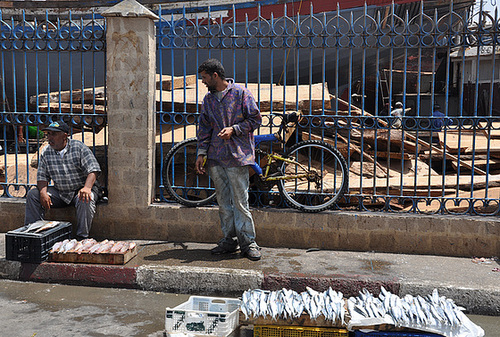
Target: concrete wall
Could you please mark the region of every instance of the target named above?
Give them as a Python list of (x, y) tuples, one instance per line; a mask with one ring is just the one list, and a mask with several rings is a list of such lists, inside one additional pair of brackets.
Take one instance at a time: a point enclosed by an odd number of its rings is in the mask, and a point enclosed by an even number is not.
[[(155, 44), (154, 25), (155, 15), (133, 0), (127, 0), (103, 12), (107, 17), (107, 78), (109, 142), (108, 161), (109, 203), (99, 205), (91, 233), (95, 238), (164, 240), (186, 242), (216, 242), (222, 236), (216, 207), (190, 209), (174, 205), (153, 203), (155, 182), (154, 177), (155, 154), (154, 137)], [(380, 213), (339, 212), (333, 211), (316, 214), (299, 213), (293, 210), (254, 210), (258, 243), (262, 246), (370, 251), (465, 256), (497, 256), (500, 252), (500, 221), (495, 217), (470, 217), (407, 215)], [(23, 226), (25, 202), (21, 199), (0, 199), (0, 231), (4, 232)], [(47, 218), (75, 222), (73, 208), (50, 210)]]
[[(329, 211), (317, 214), (300, 213), (293, 210), (268, 210), (252, 209), (256, 224), (257, 240), (260, 245), (269, 247), (310, 248), (342, 250), (369, 251), (456, 256), (498, 256), (500, 252), (500, 223), (496, 217), (473, 217), (439, 216)], [(120, 200), (128, 198), (124, 195), (99, 206), (91, 233), (93, 237), (100, 238), (162, 240), (180, 242), (216, 242), (221, 236), (217, 207), (206, 207), (191, 209), (175, 205), (157, 204), (123, 207), (119, 204)], [(0, 201), (0, 231), (4, 232), (21, 226), (24, 212), (24, 200), (16, 199), (9, 199)], [(74, 211), (69, 208), (49, 211), (48, 218), (74, 222)]]

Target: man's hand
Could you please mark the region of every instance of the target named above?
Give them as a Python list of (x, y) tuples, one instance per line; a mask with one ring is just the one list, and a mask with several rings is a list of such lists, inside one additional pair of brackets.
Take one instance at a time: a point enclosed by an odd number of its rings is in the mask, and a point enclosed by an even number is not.
[(50, 209), (52, 204), (51, 199), (45, 188), (45, 191), (41, 191), (40, 194), (40, 201), (42, 206), (45, 210), (49, 210)]
[(84, 186), (78, 193), (78, 198), (82, 201), (86, 203), (90, 202), (92, 197), (92, 189)]
[(46, 210), (50, 209), (52, 204), (50, 195), (48, 193), (48, 183), (49, 182), (40, 180), (41, 181), (37, 181), (37, 187), (39, 191), (40, 199), (41, 206)]
[(219, 137), (225, 140), (230, 139), (234, 131), (233, 127), (225, 127), (218, 133), (218, 137)]
[(78, 193), (78, 198), (82, 201), (87, 203), (91, 201), (92, 199), (92, 188), (94, 184), (97, 179), (97, 172), (92, 172), (88, 174), (84, 187), (81, 188)]
[(205, 163), (206, 157), (202, 155), (199, 155), (195, 163), (195, 167), (198, 174), (205, 174), (206, 172), (204, 165)]

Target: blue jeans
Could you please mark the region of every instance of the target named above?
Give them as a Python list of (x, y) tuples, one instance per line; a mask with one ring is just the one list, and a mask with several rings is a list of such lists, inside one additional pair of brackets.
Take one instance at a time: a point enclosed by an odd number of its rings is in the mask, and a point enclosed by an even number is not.
[[(239, 244), (241, 251), (245, 252), (251, 247), (258, 247), (255, 241), (255, 229), (253, 219), (249, 209), (248, 195), (249, 183), (249, 174), (248, 167), (231, 167), (227, 168), (219, 166), (212, 166), (208, 168), (211, 177), (214, 183), (219, 207), (219, 212), (221, 227), (224, 237), (218, 244), (224, 248), (233, 249)], [(237, 241), (233, 238), (237, 237)]]
[[(92, 193), (92, 200), (88, 203), (79, 200), (77, 193), (71, 203), (67, 204), (60, 198), (58, 190), (52, 186), (48, 186), (48, 193), (51, 198), (53, 208), (60, 208), (74, 205), (76, 209), (77, 228), (76, 233), (77, 236), (85, 238), (89, 236), (89, 233), (96, 210), (96, 204), (97, 196), (93, 190)], [(45, 215), (45, 209), (41, 206), (39, 188), (33, 188), (28, 193), (26, 198), (25, 221), (25, 225), (32, 223), (38, 220), (43, 220)]]

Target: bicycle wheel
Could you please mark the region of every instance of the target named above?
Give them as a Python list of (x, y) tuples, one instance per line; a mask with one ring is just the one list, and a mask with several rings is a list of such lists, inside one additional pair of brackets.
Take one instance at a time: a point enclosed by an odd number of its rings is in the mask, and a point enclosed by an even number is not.
[(299, 164), (294, 163), (282, 162), (281, 166), (281, 170), (288, 178), (285, 180), (279, 180), (278, 185), (280, 193), (285, 199), (288, 205), (305, 212), (319, 212), (327, 209), (333, 206), (336, 201), (343, 195), (347, 188), (348, 182), (348, 171), (346, 161), (337, 149), (326, 143), (320, 141), (310, 140), (297, 143), (286, 152), (285, 157), (293, 160)]
[(196, 138), (189, 138), (177, 144), (168, 152), (164, 161), (163, 172), (162, 171), (164, 184), (168, 193), (174, 200), (183, 205), (190, 207), (195, 207), (205, 205), (211, 203), (215, 197), (215, 189), (208, 175), (200, 175), (196, 173), (195, 164), (197, 156), (197, 143)]

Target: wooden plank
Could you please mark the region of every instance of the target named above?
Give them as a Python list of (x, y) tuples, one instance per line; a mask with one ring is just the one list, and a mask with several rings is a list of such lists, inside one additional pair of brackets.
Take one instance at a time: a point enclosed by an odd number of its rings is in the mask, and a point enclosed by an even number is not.
[(156, 74), (156, 90), (163, 90), (170, 91), (174, 89), (178, 89), (195, 85), (197, 79), (197, 75), (187, 75), (186, 77), (182, 76), (174, 76), (173, 79), (171, 75), (165, 75)]
[(96, 254), (84, 253), (79, 254), (75, 252), (59, 253), (49, 253), (49, 260), (55, 262), (80, 263), (99, 264), (103, 264), (122, 265), (126, 263), (131, 259), (137, 255), (137, 245), (131, 250), (129, 250), (122, 254), (120, 253), (100, 253)]
[[(409, 133), (406, 133), (405, 136), (416, 143), (418, 142), (419, 145), (422, 146), (426, 148), (430, 148), (439, 153), (443, 154), (447, 158), (453, 160), (457, 160), (457, 157), (450, 154), (439, 148), (424, 141)], [(486, 175), (486, 172), (483, 171), (478, 168), (470, 167), (469, 165), (468, 167), (466, 163), (463, 163), (464, 166), (469, 168), (477, 173), (482, 175)], [(385, 120), (380, 119), (379, 122), (382, 126), (383, 125), (387, 126), (387, 122), (383, 121)], [(370, 114), (366, 112), (365, 111), (363, 115), (368, 116), (374, 116)]]
[[(175, 76), (172, 81), (171, 75), (164, 75), (156, 74), (156, 89), (170, 91), (173, 89), (177, 89), (195, 85), (197, 79), (197, 75), (187, 75), (184, 79), (184, 76)], [(48, 94), (38, 94), (38, 104), (47, 104), (49, 101), (49, 97), (51, 103), (59, 103), (59, 101), (65, 103), (81, 104), (82, 96), (82, 89), (75, 89), (77, 90), (70, 91), (52, 92)], [(91, 103), (95, 101), (101, 104), (104, 104), (104, 86), (93, 88), (84, 88), (83, 93), (84, 103)], [(30, 103), (34, 105), (37, 104), (37, 95), (30, 96)]]
[(468, 149), (475, 147), (477, 149), (486, 149), (486, 148), (497, 145), (500, 146), (500, 139), (490, 139), (488, 142), (488, 137), (484, 133), (477, 130), (475, 134), (472, 130), (469, 130), (458, 132), (454, 129), (453, 131), (439, 132), (438, 135), (440, 144), (444, 147), (446, 147), (447, 151), (455, 154), (461, 152), (459, 153), (464, 153)]
[[(376, 174), (378, 178), (383, 178), (387, 176), (386, 171), (378, 170), (377, 171), (376, 166), (373, 162), (369, 162), (363, 161), (364, 162), (355, 161), (351, 161), (349, 169), (350, 175), (354, 175), (357, 177), (353, 179), (359, 179), (358, 177), (361, 175), (366, 178), (370, 178), (374, 176)], [(351, 176), (349, 179), (352, 180)]]
[(368, 114), (361, 109), (353, 105), (351, 105), (346, 101), (340, 98), (338, 98), (334, 95), (330, 93), (330, 98), (333, 99), (337, 100), (338, 104), (338, 110), (345, 111), (347, 115), (348, 112), (350, 107), (351, 114), (354, 115), (364, 115)]
[[(309, 85), (291, 86), (284, 87), (276, 85), (260, 85), (256, 83), (248, 83), (247, 86), (259, 105), (260, 111), (270, 111), (272, 106), (272, 111), (283, 111), (284, 107), (288, 111), (293, 111), (297, 110), (308, 111), (311, 104), (313, 110), (322, 107), (323, 101), (323, 96), (328, 98), (327, 88), (320, 84), (313, 84), (311, 87), (311, 95), (309, 92)], [(174, 111), (181, 111), (194, 112), (199, 111), (203, 99), (207, 92), (207, 89), (199, 79), (198, 85), (181, 90), (166, 91), (156, 90), (156, 102), (163, 104), (163, 111), (171, 111), (171, 102), (174, 101)], [(330, 102), (328, 99), (325, 103), (325, 109), (330, 109)], [(240, 85), (245, 86), (241, 82)], [(285, 92), (283, 88), (286, 88)]]
[[(447, 159), (459, 161), (457, 157), (446, 152), (442, 149), (441, 149), (422, 140), (410, 134), (407, 134), (407, 137), (416, 142), (423, 147), (432, 149), (432, 150), (442, 154), (443, 155), (444, 155)], [(473, 167), (464, 162), (460, 161), (461, 165), (468, 168), (481, 175), (486, 175), (486, 172), (476, 167)]]
[[(473, 165), (483, 169), (487, 168), (486, 167), (488, 163), (489, 165), (490, 172), (492, 170), (500, 169), (500, 159), (496, 158), (490, 158), (489, 160), (487, 159), (475, 159)], [(455, 161), (451, 161), (451, 164), (454, 169), (458, 169), (458, 163)], [(472, 166), (472, 160), (465, 160), (461, 158), (461, 161), (465, 161), (470, 165)]]
[(405, 151), (410, 153), (415, 154), (416, 148), (416, 144), (411, 141), (406, 141), (406, 137), (407, 133), (402, 130), (396, 129), (367, 129), (362, 132), (363, 137), (364, 141), (372, 146), (372, 148), (376, 148), (381, 151), (385, 151), (390, 150), (390, 152), (399, 151), (404, 147)]
[[(405, 133), (405, 139), (407, 138), (413, 141), (423, 147), (427, 149), (432, 149), (433, 151), (442, 155), (449, 159), (458, 161), (457, 157), (439, 148), (424, 141), (409, 133)], [(473, 167), (464, 162), (460, 162), (463, 166), (468, 168), (481, 175), (486, 175), (486, 172), (476, 167)], [(359, 108), (353, 107), (355, 109), (351, 110), (365, 116), (374, 116), (366, 112), (361, 111)], [(386, 122), (382, 120), (378, 120), (381, 125), (387, 126)], [(348, 103), (339, 99), (338, 100), (343, 102), (347, 104)], [(356, 149), (361, 153), (361, 149)]]
[[(48, 94), (44, 94), (34, 95), (30, 97), (30, 104), (34, 105), (39, 104), (46, 104), (50, 101), (52, 103), (58, 102), (71, 103), (69, 102), (77, 103), (81, 103), (82, 97), (82, 89), (77, 89), (72, 91), (58, 91), (52, 92)], [(83, 93), (84, 103), (92, 103), (94, 99), (99, 98), (104, 99), (104, 86), (93, 88), (84, 88)]]
[(487, 137), (496, 138), (500, 138), (500, 122), (493, 122), (492, 121), (491, 126), (488, 130), (488, 123), (486, 122), (479, 122), (480, 131)]
[[(55, 102), (50, 104), (50, 112), (55, 113), (60, 113), (58, 112), (67, 113), (78, 113), (95, 114), (93, 113), (100, 114), (105, 114), (105, 108), (103, 105), (85, 104), (83, 106), (79, 103), (69, 104), (71, 103), (60, 103)], [(49, 112), (49, 105), (45, 103), (39, 105), (39, 112)]]
[(324, 109), (330, 109), (331, 107), (327, 85), (320, 83), (312, 84), (309, 88), (309, 85), (289, 86), (279, 86), (275, 84), (258, 85), (257, 83), (249, 83), (247, 86), (256, 100), (260, 101), (260, 109), (264, 111), (271, 110), (271, 104), (273, 109), (282, 111), (286, 106), (286, 110), (297, 110), (297, 109), (308, 113), (323, 107), (324, 102)]
[[(441, 189), (432, 188), (426, 189), (415, 189), (405, 188), (401, 189), (391, 188), (387, 189), (386, 187), (381, 186), (376, 188), (375, 190), (371, 187), (367, 187), (363, 186), (362, 193), (363, 194), (359, 194), (361, 189), (353, 188), (349, 188), (350, 195), (356, 196), (361, 195), (367, 196), (371, 196), (374, 194), (383, 195), (387, 194), (393, 196), (405, 196), (410, 197), (417, 196), (424, 197), (428, 196), (433, 197), (440, 197), (444, 194)], [(444, 193), (447, 194), (455, 192), (452, 188), (446, 188)]]
[[(387, 169), (379, 164), (374, 158), (364, 151), (362, 149), (351, 142), (350, 146), (353, 150), (357, 152), (365, 159), (369, 162), (371, 162), (375, 164), (386, 176), (388, 173)], [(339, 138), (343, 140), (346, 144), (349, 144), (348, 140), (346, 139), (342, 136), (338, 135)]]
[(302, 140), (312, 140), (323, 141), (335, 148), (341, 153), (344, 158), (345, 159), (349, 157), (355, 150), (354, 148), (350, 147), (342, 140), (342, 142), (337, 142), (336, 145), (334, 140), (326, 136), (322, 138), (322, 137), (315, 134), (303, 131), (302, 132)]
[(500, 153), (500, 142), (495, 142), (495, 144), (490, 144), (492, 145), (488, 148), (481, 147), (471, 148), (467, 148), (464, 152), (464, 154), (485, 154), (489, 153), (496, 154)]
[[(363, 191), (362, 195), (370, 196), (374, 194), (384, 195), (386, 194), (394, 196), (405, 196), (410, 197), (417, 196), (424, 197), (428, 196), (433, 197), (439, 197), (443, 196), (443, 190), (435, 187), (431, 188), (423, 189), (405, 188), (401, 189), (391, 187), (388, 189), (382, 186), (376, 188), (375, 190), (371, 187), (367, 187), (363, 186)], [(349, 186), (350, 188), (350, 194), (353, 195), (353, 194), (357, 196), (360, 190)], [(455, 191), (457, 191), (452, 188), (446, 188), (444, 191), (444, 195), (452, 193)]]
[(403, 158), (405, 160), (410, 160), (414, 158), (415, 156), (406, 152), (403, 153), (399, 152), (376, 151), (371, 150), (366, 150), (367, 153), (375, 158), (375, 157), (380, 158), (384, 158), (399, 159)]
[(386, 178), (379, 178), (375, 179), (371, 178), (353, 179), (349, 181), (349, 190), (359, 190), (362, 183), (363, 189), (371, 190), (375, 187), (379, 190), (383, 191), (388, 188), (393, 189), (398, 191), (402, 188), (409, 188), (426, 189), (430, 186), (438, 186), (446, 188), (471, 189), (471, 185), (475, 189), (486, 188), (486, 178), (488, 178), (488, 186), (493, 187), (500, 186), (500, 175), (491, 175), (487, 176), (483, 175), (475, 175), (472, 179), (472, 176), (462, 174), (458, 177), (455, 175), (437, 176), (431, 175), (429, 180), (429, 175), (418, 174), (415, 176), (401, 176)]

